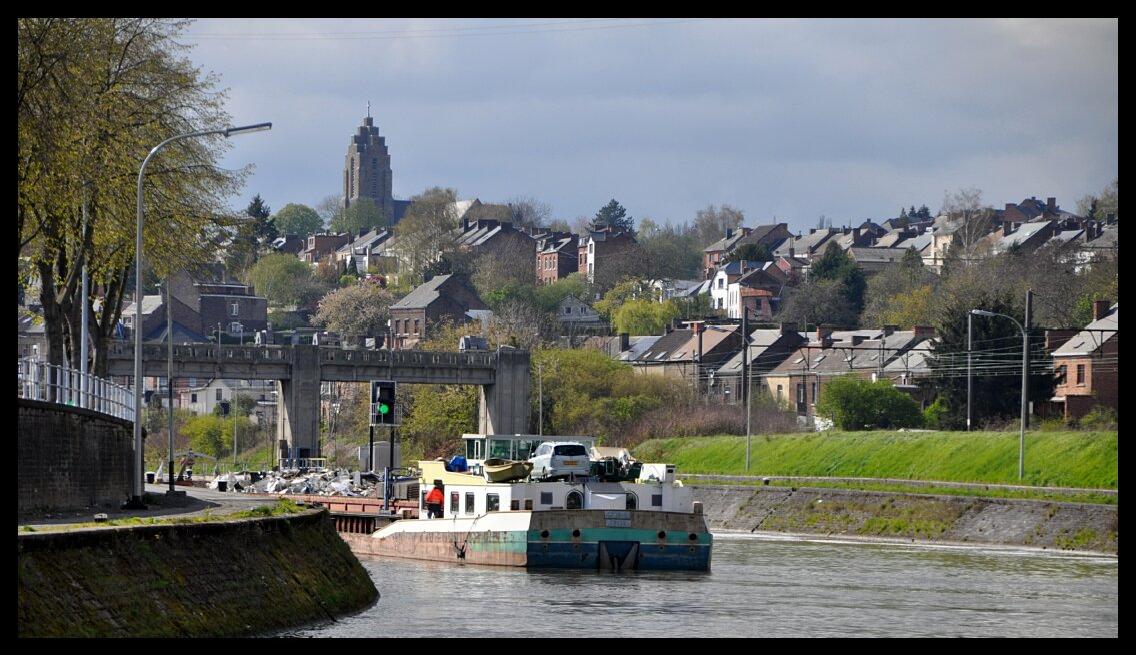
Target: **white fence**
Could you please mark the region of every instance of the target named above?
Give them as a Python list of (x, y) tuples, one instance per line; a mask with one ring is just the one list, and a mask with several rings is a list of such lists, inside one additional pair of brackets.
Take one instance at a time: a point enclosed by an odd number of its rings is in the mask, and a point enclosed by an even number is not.
[(18, 397), (28, 399), (88, 409), (131, 422), (135, 419), (133, 390), (104, 379), (69, 368), (31, 359), (18, 359)]

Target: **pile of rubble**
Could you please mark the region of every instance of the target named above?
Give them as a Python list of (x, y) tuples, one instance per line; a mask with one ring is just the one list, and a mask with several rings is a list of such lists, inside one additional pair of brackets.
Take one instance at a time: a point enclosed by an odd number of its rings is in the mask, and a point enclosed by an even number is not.
[(381, 477), (370, 473), (351, 472), (346, 470), (315, 470), (302, 472), (298, 470), (286, 470), (277, 472), (269, 472), (262, 478), (250, 483), (242, 489), (249, 493), (367, 497), (380, 497), (382, 493)]

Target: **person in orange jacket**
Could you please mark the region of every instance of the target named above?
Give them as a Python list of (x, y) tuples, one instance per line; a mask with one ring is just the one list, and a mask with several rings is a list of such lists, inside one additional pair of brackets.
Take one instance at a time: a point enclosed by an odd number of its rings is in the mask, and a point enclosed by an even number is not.
[(441, 480), (434, 480), (434, 486), (427, 495), (425, 501), (428, 512), (428, 518), (441, 518), (443, 514), (444, 493), (443, 493)]

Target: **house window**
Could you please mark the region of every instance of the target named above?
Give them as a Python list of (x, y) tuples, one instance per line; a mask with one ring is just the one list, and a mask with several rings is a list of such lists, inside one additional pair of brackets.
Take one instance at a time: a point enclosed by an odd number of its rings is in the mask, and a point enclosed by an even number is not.
[(776, 385), (776, 399), (779, 405), (782, 401), (783, 395), (783, 389), (782, 385)]
[(475, 495), (471, 492), (467, 492), (465, 495), (465, 514), (473, 514), (475, 510)]
[(812, 401), (814, 405), (817, 401), (817, 382), (814, 381), (812, 384)]
[(458, 511), (459, 505), (459, 500), (460, 494), (456, 491), (450, 493), (450, 513), (456, 515)]
[(419, 319), (414, 319), (414, 334), (417, 335), (419, 334)]
[(216, 402), (217, 400), (219, 402), (223, 400), (223, 389), (219, 388), (215, 390), (216, 394)]
[(192, 393), (191, 396), (191, 403), (197, 403), (197, 395), (196, 393)]
[(239, 313), (239, 303), (234, 302), (230, 304), (231, 316), (236, 317)]
[(1063, 385), (1067, 383), (1067, 365), (1062, 365), (1057, 368), (1055, 377), (1056, 379), (1056, 384), (1059, 386)]
[(500, 505), (499, 494), (487, 494), (486, 511), (491, 512), (499, 511)]
[(1078, 364), (1076, 370), (1076, 385), (1083, 385), (1085, 382), (1085, 364)]
[(724, 288), (724, 279), (719, 277), (718, 282), (718, 288), (720, 289)]

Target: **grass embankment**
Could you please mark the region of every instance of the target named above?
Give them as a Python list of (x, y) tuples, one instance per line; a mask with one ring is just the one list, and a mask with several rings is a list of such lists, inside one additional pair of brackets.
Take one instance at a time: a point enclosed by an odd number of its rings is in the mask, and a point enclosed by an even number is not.
[[(1084, 491), (1072, 492), (1048, 491), (1042, 488), (1022, 489), (995, 487), (952, 486), (946, 485), (892, 483), (868, 481), (816, 480), (790, 480), (774, 478), (769, 481), (769, 486), (798, 488), (805, 487), (811, 488), (844, 489), (891, 493), (943, 495), (971, 497), (1041, 500), (1060, 502), (1118, 505), (1118, 495)], [(699, 478), (686, 479), (687, 484), (753, 486), (766, 486), (760, 479), (744, 481), (733, 479)]]
[(744, 470), (746, 443), (745, 436), (694, 437), (648, 440), (632, 450), (640, 461), (675, 463), (681, 473), (747, 475), (888, 478), (960, 482), (1105, 489), (1118, 489), (1118, 432), (1035, 432), (1026, 434), (1024, 480), (1018, 480), (1019, 435), (1015, 432), (873, 432), (829, 432), (754, 436), (751, 440), (751, 468)]

